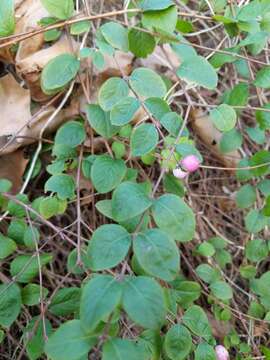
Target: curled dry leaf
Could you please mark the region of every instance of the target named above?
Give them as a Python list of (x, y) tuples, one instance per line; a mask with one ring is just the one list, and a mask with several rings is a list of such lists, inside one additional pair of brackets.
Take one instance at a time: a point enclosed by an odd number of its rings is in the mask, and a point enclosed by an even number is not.
[(0, 157), (0, 178), (3, 179), (7, 179), (11, 181), (13, 185), (12, 190), (13, 194), (18, 193), (22, 185), (22, 178), (26, 168), (29, 159), (26, 159), (23, 150), (17, 150), (11, 154), (7, 154)]
[[(37, 23), (41, 18), (49, 16), (48, 12), (45, 9), (42, 5), (40, 0), (16, 0), (15, 3), (15, 11), (16, 23), (15, 34), (23, 33), (31, 30), (37, 27)], [(39, 34), (39, 35), (23, 41), (19, 45), (16, 57), (23, 58), (29, 56), (37, 51), (42, 48), (44, 42), (44, 38), (43, 34)], [(12, 46), (8, 46), (0, 49), (0, 60), (9, 63), (15, 62), (14, 58), (15, 54), (12, 50)]]
[[(30, 109), (31, 99), (29, 90), (23, 88), (14, 78), (10, 73), (0, 79), (0, 100), (1, 116), (0, 139), (0, 153), (3, 154), (12, 152), (24, 145), (32, 143), (38, 140), (40, 131), (44, 124), (55, 109), (52, 105), (43, 111), (39, 112), (38, 116), (32, 115)], [(79, 105), (77, 100), (73, 100), (68, 108), (62, 110), (55, 118), (46, 132), (47, 134), (56, 130), (58, 126), (67, 120), (79, 114)], [(10, 140), (14, 135), (14, 139), (11, 142)]]
[(241, 155), (239, 151), (236, 150), (226, 154), (223, 154), (219, 149), (219, 143), (222, 136), (222, 133), (215, 128), (212, 121), (209, 116), (205, 114), (202, 110), (196, 110), (192, 112), (192, 120), (191, 124), (194, 131), (200, 138), (205, 145), (212, 153), (225, 167), (230, 167), (234, 168), (237, 167), (238, 163), (241, 159)]
[[(70, 53), (77, 52), (79, 45), (74, 40), (70, 39), (64, 34), (58, 41), (51, 46), (32, 53), (28, 54), (24, 52), (21, 54), (19, 51), (16, 57), (16, 65), (17, 73), (22, 76), (25, 80), (31, 92), (32, 99), (38, 102), (42, 102), (48, 99), (48, 96), (43, 93), (40, 87), (40, 74), (42, 70), (48, 62), (57, 56), (66, 53)], [(22, 58), (22, 54), (25, 56)]]

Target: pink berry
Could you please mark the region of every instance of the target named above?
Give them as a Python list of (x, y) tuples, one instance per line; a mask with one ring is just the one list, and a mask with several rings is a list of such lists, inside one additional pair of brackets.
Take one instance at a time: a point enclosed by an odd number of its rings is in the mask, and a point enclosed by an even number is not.
[(224, 346), (220, 345), (219, 345), (215, 347), (215, 349), (217, 360), (229, 360), (229, 354), (227, 350)]
[(200, 160), (194, 155), (188, 155), (181, 160), (181, 164), (184, 169), (189, 172), (193, 172), (197, 170), (199, 168), (200, 164)]
[(188, 175), (188, 173), (184, 171), (180, 168), (176, 168), (173, 170), (173, 174), (176, 178), (183, 179)]

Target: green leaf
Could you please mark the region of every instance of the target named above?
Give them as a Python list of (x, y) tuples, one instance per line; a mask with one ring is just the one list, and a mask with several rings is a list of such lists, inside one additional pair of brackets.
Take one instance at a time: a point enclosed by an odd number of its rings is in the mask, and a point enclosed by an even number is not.
[(268, 218), (261, 213), (258, 210), (254, 209), (253, 209), (249, 211), (249, 212), (245, 217), (245, 226), (248, 232), (253, 233), (257, 233), (263, 230), (268, 223)]
[(226, 103), (231, 106), (246, 106), (248, 102), (249, 94), (249, 88), (248, 84), (244, 83), (240, 83), (236, 85), (235, 85), (233, 89), (228, 93), (228, 99), (226, 99)]
[(10, 191), (12, 187), (12, 183), (9, 180), (5, 179), (0, 179), (0, 193), (5, 192), (6, 192)]
[(175, 29), (177, 22), (177, 10), (176, 6), (172, 6), (170, 7), (162, 10), (148, 11), (143, 13), (142, 19), (142, 23), (144, 27), (148, 29), (153, 31), (160, 30), (164, 31), (167, 33), (173, 33)]
[(50, 14), (58, 19), (63, 20), (70, 18), (73, 14), (74, 11), (74, 7), (73, 0), (41, 0), (42, 4), (45, 8)]
[(83, 288), (81, 300), (80, 311), (80, 316), (82, 328), (89, 333), (94, 331), (98, 324), (102, 321), (106, 321), (109, 316), (113, 311), (119, 304), (121, 299), (122, 293), (122, 284), (115, 279), (109, 275), (97, 275), (88, 282)]
[(258, 262), (264, 259), (268, 256), (268, 249), (267, 245), (265, 241), (261, 239), (255, 239), (250, 241), (246, 244), (245, 251), (245, 255), (247, 258), (249, 260), (253, 262)]
[(17, 248), (17, 246), (15, 242), (11, 239), (9, 237), (3, 236), (1, 233), (0, 236), (0, 260), (2, 260), (4, 259), (13, 253), (14, 253)]
[(89, 104), (86, 109), (87, 117), (89, 123), (92, 128), (100, 135), (106, 138), (106, 139), (110, 138), (115, 135), (118, 131), (120, 127), (113, 126), (110, 121), (110, 113), (108, 112), (104, 112), (102, 108), (98, 105), (93, 104)]
[(171, 44), (171, 47), (173, 51), (174, 51), (181, 62), (188, 60), (190, 58), (196, 57), (197, 56), (197, 52), (196, 51), (192, 46), (182, 35), (178, 36), (180, 41), (183, 41), (183, 43), (177, 43)]
[(210, 116), (213, 122), (217, 129), (223, 132), (229, 131), (235, 127), (237, 118), (235, 110), (230, 106), (226, 104), (222, 104), (210, 111)]
[(214, 246), (211, 243), (204, 241), (196, 248), (196, 252), (200, 254), (201, 256), (210, 257), (214, 255), (215, 254), (215, 250)]
[(265, 130), (262, 129), (258, 126), (254, 126), (256, 127), (246, 127), (246, 131), (250, 139), (256, 143), (256, 144), (263, 145), (266, 140), (266, 137)]
[(98, 211), (102, 214), (110, 219), (113, 219), (112, 212), (112, 201), (110, 200), (99, 200), (95, 205)]
[[(169, 134), (175, 137), (177, 137), (181, 129), (181, 128), (183, 121), (182, 117), (175, 112), (169, 112), (163, 116), (160, 121), (160, 122), (165, 129), (169, 132)], [(183, 136), (186, 136), (187, 134), (187, 129), (185, 128), (183, 132)]]
[(174, 3), (172, 0), (140, 0), (139, 5), (142, 10), (147, 11), (159, 10), (163, 10), (175, 4)]
[(243, 209), (251, 206), (255, 203), (256, 199), (256, 190), (252, 185), (248, 184), (242, 186), (236, 195), (236, 203), (238, 207)]
[(7, 284), (1, 284), (0, 287), (0, 325), (4, 327), (10, 327), (12, 324), (17, 318), (20, 312), (21, 308), (21, 296), (20, 289), (18, 285), (14, 283), (11, 283)]
[(270, 196), (268, 196), (265, 201), (265, 204), (262, 211), (263, 215), (268, 216), (266, 217), (270, 217)]
[[(32, 283), (31, 284), (27, 284), (22, 290), (21, 294), (22, 298), (22, 302), (24, 305), (31, 306), (36, 305), (40, 303), (40, 294), (41, 288), (40, 290), (40, 285)], [(43, 300), (44, 299), (47, 297), (47, 296), (49, 292), (47, 288), (42, 287)]]
[(79, 145), (83, 143), (86, 137), (86, 135), (83, 124), (77, 121), (69, 121), (59, 128), (56, 134), (55, 139), (55, 143), (58, 144), (64, 144), (72, 148), (76, 148)]
[[(250, 166), (248, 158), (242, 158), (238, 163), (237, 167), (239, 168), (236, 172), (236, 177), (238, 181), (247, 181), (251, 179), (252, 179), (253, 175), (252, 176), (251, 170), (247, 169), (244, 169)], [(241, 168), (244, 168), (242, 171)]]
[(55, 315), (64, 317), (75, 313), (79, 310), (81, 291), (81, 289), (74, 287), (69, 287), (71, 288), (67, 288), (59, 289), (57, 292), (54, 296), (50, 304), (49, 309), (50, 312)]
[(113, 125), (117, 126), (121, 126), (125, 125), (131, 121), (140, 107), (140, 103), (136, 98), (132, 97), (126, 97), (124, 98), (119, 100), (113, 107), (110, 113), (110, 120), (112, 124)]
[(211, 328), (209, 324), (208, 319), (205, 313), (202, 308), (197, 305), (191, 305), (185, 313), (182, 319), (185, 326), (186, 325), (194, 334), (204, 338), (211, 336)]
[(0, 37), (4, 37), (13, 34), (13, 33), (15, 29), (15, 22), (14, 5), (14, 1), (12, 0), (1, 0), (0, 3)]
[(243, 278), (249, 279), (253, 279), (256, 275), (256, 268), (252, 265), (247, 265), (245, 266), (241, 266), (239, 270), (240, 270), (240, 273)]
[(243, 137), (241, 133), (241, 132), (234, 128), (231, 130), (227, 131), (223, 134), (221, 139), (220, 142), (219, 147), (222, 153), (228, 153), (233, 151), (236, 150), (241, 147), (243, 141)]
[(82, 357), (87, 355), (90, 350), (95, 344), (97, 340), (94, 336), (88, 335), (82, 330), (80, 320), (72, 320), (64, 323), (50, 336), (48, 341), (45, 346), (45, 351), (48, 356), (53, 360), (80, 360)]
[(113, 224), (107, 224), (99, 227), (93, 234), (88, 246), (88, 254), (90, 261), (90, 268), (94, 271), (98, 271), (112, 268), (119, 264), (122, 260), (123, 261), (127, 254), (131, 244), (131, 237), (129, 233), (121, 226)]
[(56, 29), (51, 29), (53, 30), (49, 30), (44, 33), (44, 40), (47, 42), (55, 41), (55, 40), (59, 39), (61, 35), (61, 31), (60, 31)]
[(166, 281), (170, 281), (175, 278), (180, 269), (180, 258), (178, 249), (174, 241), (164, 232), (158, 229), (151, 229), (140, 233), (135, 237), (133, 244), (133, 249), (137, 260), (144, 271), (150, 275), (160, 278)]
[(126, 82), (122, 79), (118, 77), (113, 77), (109, 79), (101, 86), (101, 87), (99, 91), (98, 98), (99, 103), (101, 107), (104, 111), (108, 111), (112, 109), (119, 101), (128, 96), (129, 90), (129, 88)]
[(165, 192), (174, 194), (178, 196), (183, 197), (185, 193), (185, 189), (181, 180), (177, 179), (174, 175), (170, 174), (165, 174), (163, 181), (164, 190)]
[(40, 215), (46, 219), (48, 219), (58, 214), (59, 207), (59, 203), (57, 198), (55, 197), (47, 197), (43, 199), (42, 199), (40, 203), (39, 208)]
[(176, 26), (176, 30), (184, 34), (186, 34), (194, 31), (194, 28), (192, 22), (190, 21), (185, 20), (181, 19), (178, 18)]
[(189, 307), (192, 302), (196, 300), (200, 297), (201, 289), (200, 285), (198, 283), (190, 281), (185, 281), (181, 280), (180, 282), (176, 280), (176, 284), (174, 285), (175, 289), (175, 293), (177, 298), (177, 302), (184, 308), (185, 308)]
[(33, 226), (28, 226), (25, 231), (24, 234), (24, 243), (27, 247), (32, 249), (36, 249), (36, 245), (37, 245), (40, 239), (40, 234), (37, 228)]
[(213, 347), (206, 343), (200, 343), (197, 347), (195, 351), (195, 360), (215, 360), (217, 359), (215, 351)]
[(262, 10), (261, 5), (258, 1), (254, 1), (249, 4), (241, 7), (237, 15), (237, 19), (241, 21), (248, 21), (253, 20), (260, 15)]
[(218, 280), (218, 281), (213, 282), (210, 284), (210, 288), (214, 296), (221, 300), (228, 300), (232, 298), (233, 296), (232, 290), (231, 288), (226, 282)]
[[(24, 346), (25, 344), (27, 354), (29, 358), (29, 360), (35, 360), (40, 359), (40, 358), (44, 351), (45, 340), (44, 339), (43, 332), (44, 326), (42, 321), (41, 318), (35, 317), (34, 316), (30, 322), (29, 322), (24, 330), (23, 334)], [(49, 321), (50, 320), (45, 319), (45, 323), (46, 335), (49, 336), (52, 332), (52, 327)]]
[(165, 351), (168, 357), (172, 360), (182, 360), (186, 359), (191, 350), (192, 346), (192, 338), (190, 332), (183, 326), (179, 324), (172, 326), (167, 333), (165, 337), (164, 346)]
[(54, 175), (48, 179), (46, 183), (45, 184), (45, 192), (52, 191), (50, 192), (56, 193), (60, 200), (72, 199), (74, 197), (75, 185), (74, 179), (70, 176), (65, 174), (57, 174), (59, 175)]
[(145, 351), (144, 350), (141, 346), (134, 341), (128, 340), (129, 339), (112, 338), (114, 339), (107, 340), (104, 344), (102, 350), (102, 360), (127, 360), (125, 359), (134, 360), (147, 360)]
[(24, 220), (18, 219), (16, 219), (11, 221), (9, 226), (8, 228), (8, 232), (7, 234), (9, 238), (13, 239), (16, 243), (21, 245), (24, 244), (23, 239), (24, 233), (27, 227), (27, 226)]
[(195, 219), (194, 215), (192, 211), (185, 203), (182, 199), (175, 195), (171, 194), (165, 194), (155, 201), (153, 207), (153, 216), (157, 226), (166, 232), (174, 239), (178, 241), (185, 242), (192, 240), (195, 232)]
[(133, 29), (131, 28), (128, 33), (129, 49), (136, 57), (141, 58), (145, 58), (153, 52), (155, 48), (156, 44), (155, 39), (151, 34), (141, 31), (137, 29)]
[(132, 156), (136, 157), (137, 156), (141, 156), (147, 154), (153, 150), (154, 150), (157, 145), (159, 138), (158, 132), (153, 124), (145, 123), (144, 123), (135, 128), (131, 136), (130, 143), (131, 148)]
[(263, 108), (268, 109), (268, 111), (265, 111), (257, 110), (255, 114), (256, 114), (256, 119), (261, 129), (264, 130), (270, 129), (270, 103), (268, 103), (264, 105)]
[[(260, 176), (264, 175), (268, 173), (270, 168), (270, 152), (266, 150), (263, 150), (259, 151), (252, 156), (250, 160), (249, 165), (253, 167), (255, 166), (259, 166), (257, 168), (251, 169), (252, 174), (256, 176)], [(262, 164), (266, 164), (265, 166), (261, 166), (259, 165), (264, 165)]]
[(71, 35), (79, 35), (86, 32), (90, 30), (91, 26), (91, 22), (87, 20), (83, 21), (79, 21), (81, 22), (71, 24), (70, 31)]
[[(36, 255), (35, 256), (27, 255), (18, 255), (11, 263), (10, 268), (10, 272), (13, 277), (16, 277), (16, 281), (23, 283), (28, 283), (30, 282), (38, 275), (39, 271), (39, 262)], [(40, 260), (41, 266), (44, 266), (53, 260), (53, 256), (49, 254), (41, 254), (40, 256)]]
[(265, 311), (263, 306), (260, 304), (254, 301), (251, 301), (249, 307), (248, 311), (248, 315), (252, 316), (253, 317), (258, 319), (262, 319), (264, 315)]
[(78, 72), (80, 67), (80, 62), (75, 56), (67, 53), (56, 56), (48, 62), (42, 71), (41, 78), (41, 86), (44, 93), (50, 95), (54, 94), (60, 91), (73, 79), (74, 79)]
[(133, 90), (140, 96), (144, 98), (157, 97), (161, 98), (165, 96), (167, 91), (166, 86), (164, 82), (160, 76), (152, 70), (147, 68), (141, 68), (134, 69), (130, 77), (130, 84)]
[(210, 265), (206, 264), (200, 264), (195, 270), (197, 275), (205, 282), (210, 284), (220, 279), (220, 272), (216, 269), (212, 268)]
[(104, 56), (101, 51), (94, 51), (92, 55), (92, 58), (94, 66), (99, 70), (103, 70), (105, 66), (105, 60)]
[(127, 169), (124, 160), (116, 160), (107, 155), (103, 155), (98, 157), (97, 157), (91, 169), (91, 178), (94, 186), (99, 193), (108, 193), (119, 185), (125, 176)]
[(195, 83), (195, 84), (206, 88), (212, 90), (216, 88), (218, 81), (217, 73), (208, 61), (204, 57), (200, 56), (193, 56), (195, 57), (190, 57), (182, 63), (177, 71), (177, 75), (182, 79), (190, 83)]
[[(22, 205), (12, 200), (11, 199), (8, 203), (7, 209), (11, 215), (15, 216), (13, 217), (21, 218), (25, 216), (26, 214), (25, 207)], [(28, 204), (29, 202), (26, 194), (19, 194), (17, 195), (16, 196), (16, 200), (17, 200), (24, 204)]]
[(222, 50), (229, 52), (233, 53), (232, 54), (216, 53), (211, 57), (209, 61), (211, 65), (215, 68), (219, 68), (223, 66), (224, 64), (231, 63), (235, 62), (238, 58), (234, 55), (235, 49), (233, 48), (225, 48)]
[(122, 182), (116, 189), (113, 194), (112, 201), (112, 214), (114, 219), (118, 222), (122, 222), (133, 218), (141, 214), (146, 210), (153, 204), (143, 189), (140, 185), (132, 182)]
[(167, 102), (164, 100), (158, 97), (152, 97), (147, 99), (146, 99), (144, 103), (149, 112), (151, 113), (156, 120), (161, 120), (164, 115), (170, 112), (170, 108)]
[(145, 328), (154, 329), (158, 329), (164, 324), (166, 312), (164, 300), (164, 297), (161, 286), (154, 280), (148, 277), (139, 276), (135, 277), (132, 276), (127, 279), (124, 289), (123, 297), (122, 301), (124, 310), (125, 310), (132, 321), (141, 326)]
[(123, 51), (126, 52), (129, 50), (128, 31), (127, 29), (120, 24), (119, 24), (115, 22), (108, 22), (106, 23), (100, 27), (100, 30), (103, 36), (108, 43), (115, 48)]
[(270, 68), (269, 66), (265, 66), (267, 67), (264, 67), (257, 72), (256, 77), (254, 83), (255, 86), (267, 89), (268, 88), (270, 87)]
[(268, 197), (270, 194), (270, 179), (265, 179), (261, 180), (257, 185), (257, 188), (261, 191), (264, 196)]

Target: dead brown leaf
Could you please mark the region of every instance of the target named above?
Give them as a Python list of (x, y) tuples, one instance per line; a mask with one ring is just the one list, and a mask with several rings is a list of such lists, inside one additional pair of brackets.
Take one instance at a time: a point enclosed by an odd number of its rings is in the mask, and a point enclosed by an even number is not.
[(12, 190), (13, 194), (18, 193), (22, 185), (22, 178), (29, 160), (25, 158), (23, 150), (17, 150), (17, 151), (0, 157), (0, 178), (5, 179), (7, 179), (11, 181), (13, 185)]
[(229, 333), (232, 327), (232, 326), (230, 323), (217, 320), (215, 318), (208, 310), (207, 312), (207, 316), (209, 321), (211, 325), (212, 332), (214, 337), (218, 339), (223, 340), (225, 336)]
[(205, 114), (202, 110), (196, 110), (192, 112), (192, 119), (191, 124), (194, 131), (201, 139), (205, 145), (218, 160), (226, 167), (230, 167), (234, 168), (237, 167), (238, 163), (241, 159), (241, 155), (239, 151), (236, 150), (227, 154), (223, 154), (219, 149), (218, 145), (223, 134), (215, 128), (209, 116)]
[(38, 102), (43, 102), (49, 98), (42, 91), (40, 87), (40, 74), (42, 70), (49, 61), (59, 55), (66, 53), (72, 53), (77, 51), (79, 44), (73, 40), (69, 39), (67, 35), (63, 35), (58, 41), (51, 46), (47, 48), (42, 49), (29, 53), (22, 50), (22, 54), (19, 50), (16, 57), (16, 66), (17, 72), (20, 76), (24, 78), (31, 92), (32, 99)]
[[(18, 34), (32, 30), (33, 28), (37, 28), (37, 23), (41, 18), (49, 16), (48, 12), (45, 9), (42, 5), (40, 0), (16, 0), (15, 3), (15, 11), (16, 23), (15, 34)], [(23, 57), (28, 56), (38, 50), (42, 47), (44, 42), (44, 37), (42, 33), (32, 38), (26, 40), (20, 43), (16, 56)], [(15, 61), (14, 56), (16, 55), (12, 50), (12, 46), (7, 46), (7, 47), (0, 49), (0, 60), (10, 63)]]
[[(0, 79), (0, 99), (1, 117), (0, 138), (0, 153), (3, 154), (12, 152), (24, 145), (38, 141), (40, 131), (47, 120), (49, 116), (51, 116), (55, 109), (55, 107), (51, 106), (40, 112), (38, 116), (33, 117), (30, 110), (31, 100), (29, 90), (23, 88), (14, 78), (10, 73)], [(60, 111), (46, 131), (46, 134), (53, 132), (65, 121), (78, 115), (79, 113), (79, 101), (74, 99), (68, 107)], [(13, 136), (14, 140), (6, 147), (6, 145)]]

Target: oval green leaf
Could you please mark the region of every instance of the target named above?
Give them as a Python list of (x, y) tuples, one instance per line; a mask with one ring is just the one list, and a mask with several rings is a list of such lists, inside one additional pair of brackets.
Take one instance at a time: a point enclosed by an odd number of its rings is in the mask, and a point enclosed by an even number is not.
[(164, 232), (158, 229), (152, 229), (138, 234), (135, 238), (133, 244), (134, 253), (139, 264), (144, 271), (148, 274), (162, 279), (166, 281), (172, 281), (176, 276), (179, 271), (180, 267), (180, 255), (177, 247), (174, 241)]
[(99, 227), (93, 234), (88, 247), (88, 255), (90, 260), (89, 267), (94, 271), (99, 271), (112, 268), (119, 264), (122, 260), (123, 261), (127, 254), (131, 243), (131, 237), (129, 233), (121, 226), (113, 224), (107, 224)]

